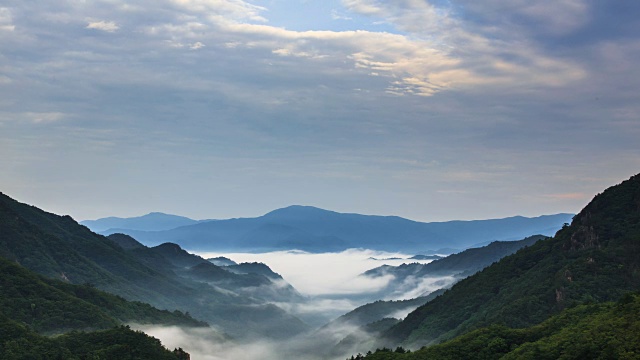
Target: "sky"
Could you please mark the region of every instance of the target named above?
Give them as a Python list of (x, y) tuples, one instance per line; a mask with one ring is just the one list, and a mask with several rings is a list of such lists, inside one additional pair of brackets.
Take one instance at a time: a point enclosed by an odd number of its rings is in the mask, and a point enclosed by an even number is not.
[(81, 220), (110, 216), (137, 216), (156, 210), (201, 219), (257, 216), (291, 204), (311, 205), (335, 211), (399, 216), (422, 221), (495, 218), (579, 211), (594, 195), (640, 171), (640, 2), (583, 0), (496, 1), (444, 0), (339, 0), (317, 1), (269, 0), (176, 0), (32, 1), (4, 0), (0, 4), (0, 189), (14, 199)]

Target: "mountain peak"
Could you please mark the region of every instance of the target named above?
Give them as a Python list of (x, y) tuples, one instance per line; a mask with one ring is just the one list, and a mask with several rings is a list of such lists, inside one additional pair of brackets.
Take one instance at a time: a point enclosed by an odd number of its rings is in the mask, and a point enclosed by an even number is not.
[(291, 205), (286, 207), (274, 210), (264, 215), (265, 217), (284, 216), (301, 216), (318, 215), (335, 214), (339, 214), (336, 212), (319, 208), (311, 206), (299, 205)]

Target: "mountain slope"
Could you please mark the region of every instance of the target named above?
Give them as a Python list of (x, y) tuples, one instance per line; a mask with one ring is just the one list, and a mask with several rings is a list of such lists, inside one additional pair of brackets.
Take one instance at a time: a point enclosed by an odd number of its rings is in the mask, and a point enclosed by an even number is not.
[(522, 240), (505, 242), (501, 241), (492, 242), (488, 245), (478, 248), (472, 248), (431, 262), (427, 264), (415, 263), (404, 264), (397, 266), (384, 265), (367, 271), (362, 275), (373, 279), (392, 276), (393, 280), (379, 291), (379, 297), (387, 299), (404, 299), (425, 296), (435, 289), (440, 288), (447, 288), (459, 280), (477, 272), (506, 256), (512, 254), (523, 247), (529, 246), (546, 237), (539, 235), (535, 235)]
[[(56, 280), (48, 279), (34, 273), (21, 266), (0, 257), (0, 354), (2, 359), (75, 359), (98, 358), (157, 359), (187, 359), (188, 355), (181, 351), (170, 352), (161, 345), (159, 341), (144, 334), (118, 325), (127, 322), (168, 326), (173, 325), (195, 327), (202, 327), (207, 325), (179, 312), (171, 312), (154, 308), (147, 304), (128, 301), (85, 285), (73, 285)], [(58, 334), (54, 337), (46, 337), (41, 334)], [(58, 335), (71, 330), (75, 331), (62, 335)]]
[(150, 305), (138, 302), (129, 302), (121, 298), (85, 285), (74, 285), (42, 277), (16, 264), (0, 257), (0, 312), (11, 319), (27, 325), (35, 331), (45, 333), (58, 333), (70, 330), (97, 329), (106, 329), (122, 323), (130, 322), (169, 325), (194, 326), (205, 326), (207, 325), (179, 312), (171, 312), (154, 308)]
[(571, 359), (636, 359), (640, 351), (640, 296), (629, 294), (618, 302), (577, 306), (552, 317), (539, 325), (523, 329), (511, 329), (507, 327), (496, 325), (474, 331), (442, 344), (425, 348), (409, 354), (393, 352), (389, 349), (379, 350), (375, 353), (361, 358), (372, 360), (415, 359), (457, 359), (462, 358), (471, 360), (492, 359), (523, 359), (540, 360)]
[(92, 359), (165, 360), (187, 360), (191, 357), (181, 349), (177, 349), (172, 352), (161, 345), (160, 341), (139, 331), (134, 331), (124, 326), (116, 327), (111, 329), (92, 332), (73, 332), (53, 338), (40, 335), (30, 330), (24, 326), (0, 314), (0, 352), (3, 360), (42, 359), (54, 359), (77, 360)]
[(81, 226), (68, 216), (60, 216), (48, 213), (34, 207), (22, 204), (0, 193), (0, 230), (3, 235), (0, 239), (0, 256), (19, 263), (39, 274), (77, 284), (88, 283), (106, 291), (120, 295), (130, 300), (149, 301), (153, 300), (154, 305), (162, 307), (176, 306), (173, 300), (176, 296), (185, 296), (191, 292), (189, 288), (176, 279), (154, 271), (140, 262), (115, 243), (104, 237), (96, 234)]
[(577, 304), (593, 302), (615, 301), (628, 291), (634, 291), (640, 288), (640, 175), (636, 175), (596, 196), (574, 219), (570, 225), (563, 228), (552, 238), (540, 241), (461, 281), (444, 294), (414, 311), (403, 321), (389, 330), (385, 335), (388, 341), (393, 344), (402, 343), (414, 346), (436, 343), (480, 327), (495, 324), (501, 324), (516, 328), (535, 325), (568, 307)]
[(166, 242), (173, 242), (187, 249), (206, 251), (264, 251), (290, 249), (298, 249), (313, 252), (341, 251), (350, 248), (365, 248), (389, 251), (401, 251), (417, 253), (444, 248), (465, 248), (477, 243), (499, 240), (516, 240), (535, 234), (551, 235), (572, 218), (571, 214), (562, 214), (542, 216), (536, 218), (514, 217), (502, 219), (470, 221), (456, 221), (436, 223), (423, 223), (392, 216), (375, 216), (339, 213), (306, 206), (293, 206), (273, 211), (261, 217), (210, 221), (163, 231), (144, 231), (120, 230), (147, 245), (155, 245)]
[(546, 237), (539, 235), (535, 235), (519, 241), (496, 241), (482, 247), (467, 249), (461, 252), (438, 259), (426, 264), (416, 263), (412, 263), (395, 266), (385, 265), (366, 271), (363, 275), (371, 277), (376, 277), (388, 275), (394, 275), (396, 281), (411, 276), (445, 275), (458, 274), (463, 276), (467, 276), (472, 274), (499, 260), (504, 257), (512, 254), (523, 247), (531, 245)]
[[(187, 253), (175, 245), (168, 244), (157, 249), (149, 249), (122, 235), (110, 238), (95, 234), (66, 216), (58, 216), (18, 202), (0, 193), (0, 256), (4, 257), (42, 275), (74, 284), (87, 284), (131, 300), (143, 301), (162, 309), (188, 311), (196, 317), (206, 321), (237, 337), (249, 336), (253, 337), (266, 336), (286, 337), (306, 331), (308, 326), (295, 317), (268, 302), (274, 295), (271, 287), (254, 286), (250, 297), (180, 275), (185, 268), (175, 265), (181, 261), (194, 261), (214, 265), (199, 257)], [(227, 272), (229, 277), (238, 278), (242, 276)], [(249, 290), (242, 284), (236, 284), (245, 291)]]

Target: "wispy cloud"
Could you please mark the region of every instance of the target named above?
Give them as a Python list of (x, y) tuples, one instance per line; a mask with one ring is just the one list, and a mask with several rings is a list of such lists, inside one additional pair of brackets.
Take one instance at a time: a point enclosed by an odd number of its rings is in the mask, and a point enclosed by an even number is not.
[(94, 29), (103, 31), (108, 32), (113, 32), (118, 31), (119, 27), (115, 22), (111, 21), (106, 21), (100, 20), (102, 21), (97, 21), (89, 22), (87, 26), (85, 27), (88, 29)]

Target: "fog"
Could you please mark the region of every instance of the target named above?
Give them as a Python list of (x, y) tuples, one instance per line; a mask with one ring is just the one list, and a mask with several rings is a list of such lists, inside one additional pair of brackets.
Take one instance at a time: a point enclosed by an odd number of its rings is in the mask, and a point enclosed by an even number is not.
[(417, 262), (426, 264), (433, 260), (406, 260), (413, 255), (361, 249), (350, 249), (345, 251), (333, 253), (309, 253), (301, 251), (282, 251), (263, 253), (195, 253), (206, 258), (221, 256), (229, 258), (237, 262), (261, 262), (266, 264), (274, 271), (280, 274), (288, 282), (304, 295), (319, 296), (358, 295), (377, 292), (385, 287), (393, 280), (393, 276), (374, 278), (358, 276), (366, 271), (385, 264), (395, 266), (405, 263)]
[[(354, 324), (339, 322), (320, 329), (324, 325), (364, 304), (379, 300), (405, 300), (425, 295), (440, 288), (450, 286), (455, 280), (453, 276), (433, 277), (409, 277), (398, 279), (391, 273), (382, 273), (377, 276), (363, 276), (364, 272), (383, 265), (399, 266), (404, 263), (428, 263), (433, 260), (418, 260), (408, 259), (415, 254), (394, 253), (360, 249), (352, 249), (334, 253), (310, 253), (302, 251), (280, 251), (265, 253), (195, 253), (206, 258), (223, 256), (238, 263), (249, 262), (262, 262), (279, 274), (303, 296), (303, 301), (273, 300), (271, 303), (300, 318), (316, 330), (282, 341), (269, 341), (265, 339), (245, 342), (231, 339), (212, 329), (189, 329), (174, 327), (152, 327), (138, 325), (134, 327), (160, 339), (169, 350), (180, 347), (191, 354), (193, 359), (274, 359), (344, 359), (359, 352), (366, 352), (372, 345), (370, 335)], [(386, 316), (401, 319), (416, 307), (406, 307), (394, 311)], [(346, 346), (337, 346), (346, 336), (359, 340)]]
[(398, 266), (404, 263), (428, 263), (433, 260), (408, 260), (413, 254), (377, 251), (365, 249), (350, 249), (345, 251), (332, 253), (310, 253), (298, 250), (280, 251), (264, 253), (196, 253), (205, 258), (223, 256), (238, 263), (247, 262), (263, 262), (280, 275), (307, 299), (303, 302), (273, 301), (275, 305), (300, 318), (313, 327), (319, 327), (336, 318), (362, 305), (378, 300), (406, 300), (427, 294), (453, 282), (453, 278), (405, 279), (398, 283), (392, 274), (373, 277), (361, 275), (366, 271), (384, 265)]
[[(303, 336), (283, 341), (271, 341), (263, 340), (247, 342), (239, 342), (226, 338), (218, 332), (212, 329), (192, 328), (183, 328), (175, 326), (152, 326), (129, 324), (133, 329), (140, 330), (160, 340), (164, 346), (170, 350), (181, 348), (190, 354), (192, 360), (253, 360), (257, 359), (268, 360), (302, 359), (311, 360), (344, 359), (352, 354), (353, 349), (344, 349), (340, 352), (331, 351), (334, 345), (343, 337), (357, 332), (357, 328), (344, 327), (330, 336), (326, 334), (314, 334), (310, 336)], [(361, 335), (363, 338), (367, 335)]]

